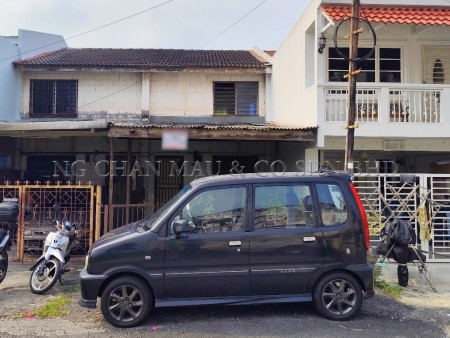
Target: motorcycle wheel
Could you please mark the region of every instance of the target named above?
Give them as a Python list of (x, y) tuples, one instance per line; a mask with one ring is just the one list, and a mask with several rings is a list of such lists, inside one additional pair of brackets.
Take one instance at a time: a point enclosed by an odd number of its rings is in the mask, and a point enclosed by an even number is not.
[(36, 267), (32, 274), (30, 278), (29, 285), (31, 291), (36, 294), (42, 294), (46, 292), (52, 288), (58, 279), (60, 275), (61, 269), (61, 262), (53, 257), (46, 262), (43, 271), (43, 273), (40, 277), (38, 273), (39, 268), (44, 262)]
[(8, 266), (8, 255), (6, 251), (7, 250), (3, 250), (0, 254), (0, 260), (4, 260), (4, 267), (0, 269), (0, 283), (3, 281), (6, 275)]

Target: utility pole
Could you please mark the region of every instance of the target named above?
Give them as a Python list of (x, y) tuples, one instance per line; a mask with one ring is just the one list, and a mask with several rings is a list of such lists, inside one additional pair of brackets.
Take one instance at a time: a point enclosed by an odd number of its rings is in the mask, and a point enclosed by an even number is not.
[(350, 39), (349, 58), (349, 71), (348, 76), (349, 80), (348, 99), (348, 112), (346, 130), (347, 128), (347, 133), (345, 153), (345, 169), (351, 173), (353, 173), (353, 159), (354, 137), (355, 128), (358, 127), (355, 125), (356, 111), (356, 76), (359, 71), (357, 70), (358, 44), (358, 39), (360, 31), (359, 28), (359, 22), (360, 0), (354, 0), (352, 6)]

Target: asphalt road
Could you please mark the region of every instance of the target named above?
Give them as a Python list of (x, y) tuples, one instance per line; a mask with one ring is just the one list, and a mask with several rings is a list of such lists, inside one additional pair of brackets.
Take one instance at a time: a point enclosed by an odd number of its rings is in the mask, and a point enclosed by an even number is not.
[[(445, 327), (450, 327), (450, 318), (447, 314), (449, 309), (427, 309), (415, 308), (392, 299), (379, 291), (375, 297), (364, 301), (361, 313), (353, 321), (337, 322), (324, 319), (319, 316), (312, 305), (307, 303), (248, 306), (211, 306), (155, 309), (144, 324), (136, 328), (128, 329), (117, 329), (105, 322), (99, 309), (87, 309), (79, 307), (76, 302), (79, 296), (78, 292), (70, 292), (77, 280), (76, 270), (67, 277), (68, 285), (56, 285), (47, 296), (34, 295), (18, 281), (26, 278), (28, 274), (23, 268), (20, 272), (14, 267), (10, 277), (15, 283), (6, 287), (0, 284), (0, 337), (135, 337), (284, 337), (428, 337), (450, 337)], [(49, 298), (62, 292), (69, 293), (73, 300), (72, 304), (68, 307), (70, 314), (60, 318), (43, 319), (39, 318), (17, 318), (17, 313), (38, 306)]]

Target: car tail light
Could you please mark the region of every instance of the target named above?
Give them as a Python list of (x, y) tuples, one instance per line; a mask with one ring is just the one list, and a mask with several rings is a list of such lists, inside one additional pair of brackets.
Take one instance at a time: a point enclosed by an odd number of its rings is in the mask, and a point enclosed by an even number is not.
[(350, 187), (351, 189), (357, 204), (361, 217), (363, 224), (364, 237), (365, 239), (366, 249), (369, 249), (370, 245), (369, 228), (369, 226), (365, 210), (356, 188), (353, 183), (350, 183)]

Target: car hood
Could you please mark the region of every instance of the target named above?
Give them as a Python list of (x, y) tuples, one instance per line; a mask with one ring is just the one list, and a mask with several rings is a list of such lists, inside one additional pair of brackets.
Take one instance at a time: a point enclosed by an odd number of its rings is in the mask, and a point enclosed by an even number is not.
[(140, 222), (135, 222), (120, 227), (113, 230), (107, 233), (101, 237), (94, 243), (93, 248), (112, 242), (119, 238), (123, 238), (127, 236), (136, 232), (136, 225)]

